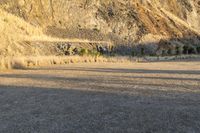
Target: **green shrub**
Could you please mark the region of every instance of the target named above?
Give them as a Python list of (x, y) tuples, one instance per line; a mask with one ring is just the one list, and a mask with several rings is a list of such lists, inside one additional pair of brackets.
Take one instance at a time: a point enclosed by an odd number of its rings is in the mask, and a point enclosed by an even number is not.
[(200, 47), (197, 47), (197, 53), (200, 54)]
[(131, 56), (134, 56), (132, 57), (136, 56), (134, 49), (131, 53)]
[(96, 50), (89, 50), (88, 53), (88, 55), (98, 57), (102, 54)]
[(80, 48), (79, 55), (82, 56), (89, 56), (98, 57), (102, 54), (101, 53), (94, 49), (92, 50), (90, 50), (83, 48), (81, 50)]
[(145, 49), (143, 48), (141, 48), (141, 56), (144, 56), (145, 54)]
[(83, 56), (88, 55), (88, 49), (82, 48), (79, 53), (80, 56)]

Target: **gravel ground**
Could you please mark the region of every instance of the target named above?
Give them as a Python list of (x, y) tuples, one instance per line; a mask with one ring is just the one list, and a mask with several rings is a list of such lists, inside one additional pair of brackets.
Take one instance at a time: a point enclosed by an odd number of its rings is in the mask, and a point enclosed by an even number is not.
[(180, 61), (178, 62), (137, 63), (126, 63), (78, 64), (71, 64), (64, 66), (43, 67), (24, 70), (16, 70), (0, 72), (0, 133), (91, 133), (129, 133), (173, 133), (177, 132), (184, 133), (200, 133), (200, 61)]

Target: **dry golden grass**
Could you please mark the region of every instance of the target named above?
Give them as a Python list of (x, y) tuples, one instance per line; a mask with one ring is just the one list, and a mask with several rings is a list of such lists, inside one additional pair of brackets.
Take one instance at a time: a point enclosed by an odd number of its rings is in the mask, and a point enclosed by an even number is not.
[(6, 58), (0, 58), (0, 69), (10, 69), (11, 67), (10, 59)]
[(3, 33), (2, 37), (5, 36), (10, 36), (17, 41), (23, 40), (30, 41), (40, 41), (57, 42), (73, 42), (94, 43), (113, 43), (109, 41), (99, 41), (83, 39), (73, 38), (75, 39), (65, 39), (57, 38), (45, 35), (43, 32), (41, 27), (36, 27), (28, 23), (20, 18), (5, 11), (1, 9), (0, 10), (0, 29), (1, 33)]
[[(0, 30), (1, 34), (0, 39), (1, 44), (0, 45), (0, 52), (3, 50), (5, 54), (3, 57), (0, 57), (0, 69), (21, 69), (34, 66), (43, 66), (56, 65), (73, 63), (92, 62), (130, 62), (135, 61), (139, 62), (150, 61), (161, 61), (178, 59), (193, 58), (199, 57), (198, 55), (184, 56), (162, 57), (157, 58), (157, 57), (134, 58), (126, 57), (97, 57), (99, 58), (87, 56), (82, 57), (78, 56), (69, 56), (65, 57), (57, 56), (39, 56), (39, 55), (35, 57), (23, 57), (23, 54), (16, 54), (18, 55), (22, 55), (22, 57), (13, 57), (16, 56), (15, 50), (16, 51), (23, 53), (23, 50), (26, 51), (29, 49), (23, 47), (19, 42), (24, 41), (31, 41), (64, 42), (70, 42), (89, 43), (89, 42), (93, 43), (97, 43), (112, 44), (112, 42), (108, 41), (99, 41), (83, 39), (68, 39), (54, 38), (43, 34), (42, 29), (41, 27), (36, 27), (28, 23), (22, 19), (7, 12), (1, 9), (0, 10)], [(8, 52), (10, 56), (11, 57), (5, 57)]]
[(24, 69), (30, 67), (39, 66), (43, 66), (60, 65), (74, 63), (83, 63), (106, 62), (114, 62), (112, 63), (119, 62), (123, 63), (127, 62), (131, 62), (133, 60), (129, 57), (119, 57), (121, 56), (115, 57), (106, 57), (100, 56), (102, 57), (84, 56), (39, 56), (35, 57), (12, 57), (2, 58), (0, 61), (0, 69)]
[(190, 59), (200, 59), (200, 55), (182, 55), (178, 56), (174, 56), (156, 57), (132, 57), (124, 56), (106, 57), (102, 56), (98, 57), (90, 56), (40, 56), (32, 57), (34, 56), (24, 57), (9, 57), (1, 58), (0, 61), (0, 69), (24, 69), (29, 67), (46, 66), (57, 65), (61, 65), (75, 63), (92, 63), (96, 62), (101, 63), (105, 62), (116, 63), (125, 63), (136, 62), (140, 63), (149, 62), (166, 61)]
[[(33, 26), (22, 19), (5, 11), (1, 9), (0, 10), (0, 30), (1, 34), (0, 39), (1, 44), (0, 47), (1, 56), (0, 59), (0, 69), (20, 69), (33, 66), (45, 66), (59, 64), (77, 63), (82, 62), (104, 62), (108, 60), (107, 58), (100, 57), (96, 58), (92, 57), (81, 57), (77, 56), (63, 57), (52, 56), (44, 57), (46, 56), (28, 57), (23, 57), (23, 51), (32, 49), (33, 48), (29, 47), (31, 49), (27, 49), (19, 42), (27, 41), (31, 41), (58, 42), (72, 42), (89, 43), (87, 42), (94, 43), (100, 43), (111, 44), (111, 42), (103, 41), (88, 40), (78, 39), (68, 39), (54, 38), (46, 35), (42, 33), (42, 28)], [(21, 57), (15, 57), (16, 55)], [(110, 58), (110, 61), (114, 60)], [(15, 53), (18, 52), (17, 54)]]
[(23, 39), (23, 37), (27, 35), (28, 36), (32, 36), (36, 35), (38, 36), (43, 35), (42, 29), (40, 27), (36, 27), (26, 22), (20, 18), (4, 11), (1, 8), (0, 10), (0, 24), (1, 30), (3, 35), (1, 35), (2, 36), (4, 35), (5, 36), (9, 36), (14, 39), (17, 40)]
[[(37, 27), (32, 25), (20, 18), (1, 9), (0, 10), (0, 34), (1, 32), (0, 39), (1, 44), (0, 47), (0, 57), (1, 55), (8, 56), (14, 56), (19, 55), (23, 56), (26, 50), (27, 51), (32, 51), (36, 50), (32, 47), (25, 47), (29, 45), (22, 43), (26, 41), (35, 42), (53, 42), (57, 43), (58, 42), (67, 42), (86, 43), (98, 43), (103, 44), (112, 45), (112, 42), (110, 41), (101, 41), (82, 39), (74, 38), (68, 39), (70, 38), (65, 38), (65, 39), (48, 36), (44, 34), (41, 27)], [(38, 56), (40, 55), (38, 54), (37, 54)]]

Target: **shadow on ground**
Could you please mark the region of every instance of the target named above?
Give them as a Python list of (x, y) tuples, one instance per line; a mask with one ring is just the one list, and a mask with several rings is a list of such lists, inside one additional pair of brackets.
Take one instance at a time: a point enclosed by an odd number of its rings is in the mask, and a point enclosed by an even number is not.
[[(95, 78), (95, 74), (90, 77), (66, 77), (44, 74), (38, 74), (33, 72), (48, 70), (51, 70), (44, 68), (32, 69), (32, 74), (0, 74), (0, 78), (5, 78), (11, 80), (31, 79), (37, 82), (42, 81), (45, 83), (52, 82), (65, 84), (67, 87), (70, 83), (77, 87), (88, 87), (92, 89), (88, 89), (82, 90), (78, 88), (74, 89), (54, 87), (36, 87), (32, 85), (20, 85), (4, 85), (0, 84), (0, 132), (5, 133), (25, 133), (29, 132), (48, 133), (53, 133), (57, 132), (61, 133), (72, 132), (82, 133), (95, 132), (111, 132), (115, 133), (128, 132), (148, 133), (163, 132), (200, 132), (200, 93), (193, 91), (181, 91), (181, 89), (199, 89), (199, 86), (191, 85), (186, 86), (174, 83), (172, 84), (162, 84), (163, 82), (157, 84), (153, 83), (146, 83), (145, 79), (160, 80), (171, 80), (189, 82), (199, 82), (200, 78), (188, 77), (160, 77), (155, 77), (151, 76), (147, 77), (143, 76), (125, 75), (127, 73), (138, 73), (149, 74), (153, 73), (166, 74), (176, 74), (181, 75), (186, 74), (198, 76), (200, 72), (191, 70), (181, 70), (177, 71), (173, 70), (154, 70), (132, 69), (90, 68), (79, 67), (71, 68), (64, 68), (56, 69), (55, 66), (52, 70), (59, 71), (77, 71), (94, 72), (100, 73), (99, 75), (106, 73), (122, 73), (123, 76), (114, 77), (114, 75)], [(144, 80), (144, 82), (134, 82), (130, 79), (138, 79)], [(161, 87), (169, 88), (168, 90), (157, 89)], [(119, 77), (125, 78), (124, 82), (120, 81)], [(175, 90), (169, 90), (172, 88), (182, 88)], [(140, 90), (139, 85), (145, 87)], [(125, 88), (123, 87), (128, 85), (131, 87)], [(153, 89), (148, 89), (149, 86)], [(131, 86), (138, 86), (135, 88)], [(101, 84), (106, 84), (106, 86)]]
[(190, 102), (184, 102), (186, 99), (158, 97), (147, 97), (140, 95), (134, 95), (97, 92), (73, 90), (63, 90), (55, 88), (49, 89), (45, 88), (29, 87), (7, 86), (0, 86), (0, 132), (8, 132), (12, 133), (23, 132), (39, 132), (43, 133), (58, 132), (123, 132), (200, 132), (200, 106), (196, 101), (190, 100)]

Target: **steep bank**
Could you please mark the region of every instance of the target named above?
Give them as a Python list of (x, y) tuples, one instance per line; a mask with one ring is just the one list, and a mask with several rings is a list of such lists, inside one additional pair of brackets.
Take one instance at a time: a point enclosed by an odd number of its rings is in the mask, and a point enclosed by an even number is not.
[[(74, 1), (58, 0), (2, 0), (0, 3), (1, 8), (21, 18), (32, 25), (41, 27), (44, 33), (51, 36), (62, 38), (72, 38), (85, 39), (99, 41), (110, 41), (114, 43), (118, 52), (123, 54), (140, 53), (140, 55), (144, 48), (146, 54), (166, 53), (176, 53), (180, 50), (183, 54), (184, 52), (184, 47), (190, 47), (185, 49), (195, 49), (190, 53), (198, 53), (198, 48), (200, 40), (199, 37), (199, 22), (200, 24), (199, 3), (197, 0), (164, 0), (160, 1), (156, 0), (151, 0), (141, 1), (137, 0), (133, 1), (129, 0), (78, 0)], [(160, 39), (165, 39), (165, 42), (160, 42)], [(133, 50), (134, 45), (140, 47), (137, 47)]]

